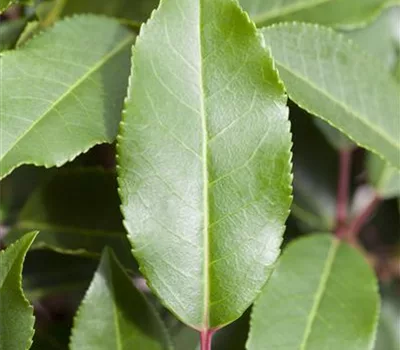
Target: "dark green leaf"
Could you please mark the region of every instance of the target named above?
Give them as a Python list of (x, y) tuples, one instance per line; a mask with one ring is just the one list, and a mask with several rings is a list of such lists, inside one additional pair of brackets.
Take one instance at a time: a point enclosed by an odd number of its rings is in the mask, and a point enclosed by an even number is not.
[(19, 19), (15, 20), (4, 21), (0, 20), (0, 52), (6, 50), (10, 49), (14, 47), (17, 41), (19, 36), (25, 27), (26, 21), (25, 19)]
[(34, 38), (18, 50), (0, 53), (0, 61), (2, 72), (2, 82), (0, 86), (0, 122), (2, 126), (2, 134), (0, 152), (0, 179), (22, 164), (30, 164), (50, 166), (59, 166), (98, 143), (113, 141), (117, 131), (129, 67), (130, 48), (135, 36), (113, 19), (86, 15), (72, 18), (58, 23), (50, 30)]
[(32, 342), (34, 320), (33, 313), (33, 309), (23, 294), (21, 283), (21, 277), (24, 259), (27, 252), (37, 233), (33, 232), (26, 235), (13, 245), (8, 247), (5, 251), (0, 251), (0, 348), (2, 350), (28, 350)]
[(398, 4), (399, 0), (284, 0), (270, 0), (266, 1), (250, 0), (239, 0), (244, 8), (249, 11), (250, 15), (257, 25), (262, 26), (278, 22), (287, 21), (300, 21), (316, 23), (343, 28), (349, 29), (362, 26), (369, 22), (379, 14), (382, 9), (393, 4)]
[(237, 319), (253, 301), (265, 282), (278, 255), (291, 198), (290, 151), (291, 141), (285, 96), (271, 59), (262, 44), (254, 26), (234, 1), (218, 0), (165, 0), (148, 23), (144, 26), (134, 50), (133, 67), (124, 118), (119, 139), (119, 179), (123, 214), (135, 254), (150, 285), (165, 305), (187, 324), (197, 329), (220, 327)]
[(149, 350), (162, 350), (171, 349), (169, 339), (162, 321), (141, 293), (134, 287), (132, 282), (110, 250), (106, 249), (103, 255), (99, 266), (75, 319), (70, 343), (71, 350), (93, 349), (100, 350), (144, 349)]
[(333, 237), (325, 234), (319, 234), (297, 240), (290, 244), (283, 254), (268, 283), (253, 308), (250, 336), (247, 346), (247, 350), (261, 350), (267, 343), (269, 348), (287, 350), (299, 349), (306, 350), (335, 349), (367, 350), (372, 348), (375, 337), (379, 311), (379, 298), (376, 279), (372, 270), (360, 253)]
[(289, 95), (293, 101), (312, 114), (322, 118), (343, 132), (359, 145), (383, 156), (393, 165), (400, 169), (400, 141), (398, 133), (398, 112), (400, 108), (400, 87), (395, 81), (375, 59), (359, 50), (356, 46), (341, 35), (327, 28), (309, 24), (288, 23), (265, 28), (262, 32), (267, 43), (270, 47)]
[(61, 170), (46, 183), (35, 191), (29, 199), (22, 210), (13, 229), (6, 238), (7, 243), (19, 237), (22, 232), (26, 232), (28, 228), (42, 231), (34, 243), (33, 248), (47, 247), (63, 253), (90, 255), (100, 255), (103, 248), (107, 245), (113, 247), (125, 264), (132, 261), (129, 242), (126, 237), (119, 208), (120, 203), (117, 192), (117, 186), (115, 173), (111, 171), (104, 171), (100, 169), (77, 169)]

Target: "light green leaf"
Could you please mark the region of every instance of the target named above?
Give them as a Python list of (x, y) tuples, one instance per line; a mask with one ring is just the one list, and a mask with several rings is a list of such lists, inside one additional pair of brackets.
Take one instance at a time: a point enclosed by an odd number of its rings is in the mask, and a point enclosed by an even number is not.
[(278, 255), (291, 198), (290, 151), (291, 141), (285, 96), (271, 59), (263, 46), (254, 26), (233, 0), (166, 0), (145, 26), (134, 50), (133, 67), (125, 112), (119, 138), (119, 180), (125, 224), (134, 248), (134, 252), (150, 285), (166, 306), (187, 324), (199, 330), (223, 326), (237, 319), (252, 302), (265, 282)]
[(132, 260), (129, 243), (126, 236), (126, 232), (122, 224), (122, 218), (119, 208), (120, 203), (117, 192), (116, 176), (115, 172), (89, 168), (85, 169), (62, 169), (33, 193), (19, 214), (17, 221), (11, 232), (6, 237), (6, 241), (9, 242), (19, 238), (22, 233), (32, 229), (40, 230), (41, 233), (33, 245), (33, 249), (46, 247), (63, 253), (99, 256), (106, 245), (113, 247), (124, 264)]
[(376, 278), (368, 263), (357, 251), (333, 237), (325, 234), (318, 234), (295, 241), (287, 247), (271, 277), (253, 308), (251, 327), (247, 349), (252, 350), (263, 349), (267, 343), (270, 349), (291, 350), (295, 349), (308, 350), (334, 349), (369, 350), (373, 347), (379, 312), (379, 298)]
[(0, 251), (0, 346), (0, 350), (24, 350), (28, 349), (32, 343), (32, 339), (34, 332), (33, 326), (34, 322), (33, 309), (23, 294), (21, 283), (21, 277), (24, 259), (27, 252), (33, 240), (34, 240), (38, 232), (33, 232), (26, 235), (13, 245), (8, 247), (5, 251)]
[(367, 154), (367, 171), (369, 183), (375, 188), (380, 197), (387, 199), (395, 197), (400, 197), (400, 171), (390, 165), (379, 157), (373, 154)]
[(32, 39), (22, 49), (0, 53), (0, 119), (1, 127), (0, 162), (0, 179), (22, 164), (30, 164), (50, 166), (59, 166), (98, 143), (113, 141), (117, 131), (129, 69), (130, 48), (135, 36), (116, 21), (102, 17), (84, 15), (60, 22), (50, 30)]
[(398, 0), (282, 0), (271, 0), (267, 1), (251, 0), (240, 0), (241, 4), (249, 13), (252, 18), (258, 26), (263, 26), (278, 22), (287, 21), (300, 21), (316, 23), (343, 28), (350, 29), (362, 26), (374, 19), (380, 13), (382, 9), (391, 5), (400, 3)]
[(164, 326), (161, 320), (152, 307), (134, 286), (131, 280), (115, 257), (111, 250), (106, 249), (102, 257), (101, 262), (75, 318), (70, 345), (71, 350), (83, 350), (88, 349), (107, 350), (114, 349), (119, 350), (128, 349), (165, 350), (170, 349), (170, 342)]
[(339, 34), (330, 29), (309, 24), (289, 23), (265, 28), (262, 32), (266, 41), (266, 45), (270, 47), (289, 95), (292, 100), (310, 113), (320, 117), (343, 132), (359, 145), (379, 154), (384, 157), (393, 165), (400, 169), (400, 141), (398, 133), (398, 112), (400, 108), (400, 88), (393, 78), (381, 67), (380, 63), (358, 49), (355, 45)]

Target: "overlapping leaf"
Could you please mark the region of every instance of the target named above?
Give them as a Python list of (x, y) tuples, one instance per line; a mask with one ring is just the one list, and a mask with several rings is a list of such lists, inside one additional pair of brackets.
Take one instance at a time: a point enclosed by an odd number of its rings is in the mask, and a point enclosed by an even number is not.
[(77, 169), (61, 170), (33, 193), (21, 211), (12, 230), (6, 238), (7, 242), (17, 239), (24, 231), (36, 229), (42, 232), (33, 245), (34, 248), (47, 247), (60, 252), (73, 254), (94, 255), (99, 256), (106, 245), (113, 247), (120, 257), (124, 264), (132, 260), (129, 243), (126, 237), (126, 233), (122, 224), (122, 217), (119, 210), (120, 203), (117, 192), (116, 176), (114, 172), (97, 169)]
[(379, 298), (375, 276), (365, 259), (356, 251), (333, 237), (324, 234), (320, 234), (300, 239), (289, 245), (282, 256), (268, 283), (253, 308), (250, 334), (247, 349), (252, 350), (264, 349), (266, 344), (272, 349), (292, 350), (297, 349), (306, 350), (337, 349), (369, 350), (373, 347), (379, 311)]
[(112, 142), (116, 136), (129, 69), (130, 48), (134, 39), (133, 34), (115, 20), (87, 15), (68, 19), (57, 24), (49, 31), (31, 40), (19, 50), (0, 53), (0, 122), (1, 126), (0, 151), (0, 179), (6, 175), (16, 167), (22, 164), (30, 164), (50, 166), (59, 166), (96, 144), (104, 142)]
[(266, 45), (270, 47), (289, 95), (293, 101), (311, 113), (325, 120), (343, 132), (359, 145), (379, 154), (387, 159), (394, 167), (400, 168), (400, 141), (398, 133), (398, 112), (400, 108), (400, 87), (381, 65), (371, 57), (361, 51), (354, 45), (342, 36), (327, 28), (309, 24), (288, 23), (265, 28), (262, 32), (266, 41)]
[(34, 320), (33, 313), (33, 309), (23, 294), (21, 283), (21, 277), (24, 259), (29, 248), (37, 233), (34, 232), (26, 235), (13, 245), (8, 247), (5, 251), (0, 251), (0, 347), (1, 350), (6, 350), (10, 349), (17, 350), (25, 350), (29, 348), (32, 342)]
[(291, 145), (285, 95), (270, 58), (263, 46), (254, 26), (233, 0), (170, 0), (163, 2), (153, 17), (144, 27), (134, 50), (133, 67), (127, 103), (119, 140), (119, 178), (123, 214), (136, 257), (152, 288), (166, 305), (186, 323), (197, 329), (220, 327), (238, 318), (252, 302), (265, 282), (278, 255), (285, 222), (290, 204), (290, 149)]
[(106, 249), (86, 295), (78, 311), (74, 324), (70, 346), (71, 350), (95, 349), (102, 350), (117, 349), (115, 350), (132, 349), (161, 350), (171, 349), (167, 333), (161, 320), (144, 297), (134, 286), (131, 279), (125, 273), (113, 254), (111, 250)]
[(240, 0), (241, 4), (250, 14), (257, 25), (262, 26), (278, 22), (287, 21), (300, 21), (316, 23), (348, 29), (361, 26), (370, 21), (379, 14), (382, 9), (393, 4), (398, 4), (399, 0), (301, 0), (270, 0), (266, 1), (254, 0)]

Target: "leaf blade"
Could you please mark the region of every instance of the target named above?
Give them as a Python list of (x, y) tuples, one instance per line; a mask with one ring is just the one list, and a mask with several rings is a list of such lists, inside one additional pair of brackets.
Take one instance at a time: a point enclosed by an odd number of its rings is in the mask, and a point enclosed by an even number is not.
[[(327, 234), (318, 234), (297, 240), (288, 246), (270, 280), (264, 289), (253, 309), (251, 328), (247, 349), (259, 349), (261, 344), (278, 345), (283, 349), (299, 348), (304, 350), (319, 349), (324, 346), (330, 348), (371, 349), (374, 342), (379, 312), (379, 299), (376, 278), (364, 258), (352, 248)], [(341, 336), (332, 337), (332, 331)], [(287, 331), (288, 326), (291, 330), (290, 335)]]
[[(110, 249), (105, 249), (101, 261), (75, 319), (72, 333), (70, 346), (72, 350), (93, 349), (131, 349), (141, 348), (152, 350), (170, 350), (170, 341), (161, 320), (155, 311), (140, 292), (135, 287)], [(100, 304), (107, 307), (99, 307)]]
[[(168, 308), (186, 323), (197, 329), (220, 327), (237, 319), (251, 303), (264, 282), (278, 253), (284, 226), (291, 200), (290, 151), (291, 145), (285, 95), (270, 58), (262, 46), (254, 26), (233, 1), (210, 1), (171, 0), (162, 2), (150, 21), (143, 27), (134, 50), (129, 96), (118, 140), (120, 192), (125, 223), (137, 259), (152, 288)], [(244, 265), (233, 274), (228, 271), (228, 264), (237, 264), (238, 258)], [(237, 136), (243, 130), (254, 137), (238, 140)], [(250, 289), (242, 280), (247, 280), (249, 269), (253, 271)], [(169, 44), (166, 50), (156, 49), (158, 41)], [(235, 246), (235, 250), (226, 256), (228, 241)], [(231, 193), (223, 193), (226, 187), (232, 188)], [(271, 165), (265, 173), (262, 164)], [(253, 236), (242, 235), (250, 229)], [(247, 249), (239, 249), (243, 240)], [(245, 222), (254, 229), (245, 228)], [(137, 157), (130, 156), (133, 149)], [(224, 21), (217, 13), (223, 13)], [(245, 255), (251, 257), (246, 263)]]
[[(290, 98), (297, 104), (312, 114), (323, 119), (340, 130), (361, 146), (381, 155), (396, 167), (400, 169), (400, 144), (397, 133), (397, 112), (400, 108), (399, 87), (395, 82), (375, 60), (361, 51), (357, 52), (357, 47), (338, 34), (328, 28), (302, 23), (286, 23), (266, 28), (262, 31), (267, 44), (271, 49), (279, 70), (281, 77), (285, 84)], [(371, 95), (375, 98), (366, 100), (365, 96)], [(331, 65), (332, 60), (337, 63)]]
[[(0, 121), (2, 125), (2, 135), (0, 161), (0, 179), (22, 164), (30, 164), (50, 166), (59, 166), (98, 143), (113, 141), (116, 136), (120, 111), (122, 107), (122, 96), (128, 74), (130, 47), (134, 39), (133, 35), (115, 20), (88, 15), (75, 17), (58, 23), (49, 31), (34, 38), (19, 50), (6, 52), (0, 55), (1, 82), (0, 93), (1, 100)], [(91, 50), (86, 49), (90, 42)], [(11, 94), (12, 91), (18, 91), (18, 94)], [(68, 45), (72, 41), (74, 46)], [(70, 137), (65, 137), (66, 132)]]
[(26, 235), (13, 245), (0, 252), (0, 309), (1, 313), (0, 324), (0, 349), (9, 349), (24, 350), (29, 348), (32, 343), (32, 339), (34, 332), (33, 326), (34, 322), (33, 309), (25, 297), (22, 290), (22, 268), (25, 256), (30, 246), (38, 232), (33, 232)]

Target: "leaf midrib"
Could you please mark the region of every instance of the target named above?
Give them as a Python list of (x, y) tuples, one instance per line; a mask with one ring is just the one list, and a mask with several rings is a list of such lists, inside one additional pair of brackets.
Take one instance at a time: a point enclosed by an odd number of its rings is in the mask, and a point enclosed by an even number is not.
[[(25, 132), (20, 135), (6, 152), (1, 156), (0, 160), (5, 158), (18, 144), (34, 127), (38, 124), (58, 105), (76, 89), (83, 83), (93, 74), (101, 68), (111, 59), (116, 55), (122, 51), (125, 47), (133, 41), (133, 35), (128, 35), (125, 39), (120, 42), (117, 46), (106, 55), (99, 60), (96, 64), (77, 80), (76, 82), (51, 104), (47, 110), (33, 122), (29, 128), (25, 130)], [(2, 69), (2, 65), (0, 68)]]
[[(392, 140), (391, 137), (378, 127), (369, 123), (369, 120), (361, 117), (358, 113), (354, 111), (346, 105), (339, 101), (335, 98), (328, 92), (323, 89), (320, 89), (311, 82), (308, 79), (297, 72), (289, 68), (284, 64), (281, 63), (281, 61), (277, 61), (277, 65), (280, 66), (288, 72), (297, 78), (301, 80), (307, 85), (308, 85), (318, 93), (320, 93), (326, 97), (345, 111), (350, 114), (361, 123), (368, 127), (371, 130), (376, 133), (384, 139), (392, 146), (399, 150), (400, 146), (396, 144), (395, 140)], [(355, 141), (352, 136), (347, 133), (345, 133), (347, 136)], [(318, 114), (317, 115), (326, 120), (326, 118), (324, 118)], [(317, 114), (317, 113), (310, 111), (313, 114)], [(288, 90), (288, 94), (291, 95), (289, 91)], [(360, 143), (357, 140), (356, 143)]]
[(325, 264), (323, 268), (319, 284), (317, 288), (316, 292), (314, 296), (314, 302), (311, 309), (307, 322), (302, 341), (299, 350), (306, 350), (307, 343), (310, 337), (314, 323), (317, 317), (318, 311), (325, 292), (327, 287), (327, 283), (331, 273), (333, 265), (338, 249), (340, 245), (340, 241), (335, 238), (333, 238), (327, 255)]
[(319, 0), (321, 1), (311, 3), (297, 4), (287, 6), (282, 9), (274, 10), (259, 14), (260, 15), (253, 16), (253, 21), (258, 25), (270, 20), (274, 18), (278, 18), (280, 17), (289, 15), (293, 13), (310, 9), (332, 1), (333, 0)]
[(209, 328), (209, 312), (210, 290), (210, 284), (209, 280), (210, 276), (209, 269), (210, 258), (209, 243), (209, 182), (208, 159), (208, 135), (207, 122), (205, 112), (204, 83), (203, 70), (204, 72), (203, 61), (203, 52), (202, 48), (203, 44), (202, 25), (202, 2), (199, 0), (199, 23), (198, 27), (200, 63), (199, 66), (199, 86), (201, 91), (200, 98), (200, 114), (202, 121), (202, 150), (203, 168), (202, 166), (203, 174), (203, 207), (204, 223), (203, 221), (204, 229), (203, 235), (204, 253), (204, 278), (205, 286), (204, 284), (203, 325), (204, 330)]

